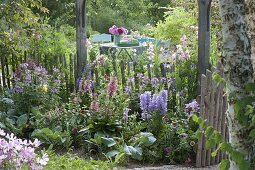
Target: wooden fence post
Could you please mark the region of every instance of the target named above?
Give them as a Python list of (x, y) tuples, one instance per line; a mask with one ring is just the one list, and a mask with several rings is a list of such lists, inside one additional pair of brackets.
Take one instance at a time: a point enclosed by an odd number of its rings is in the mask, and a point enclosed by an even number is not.
[[(87, 62), (87, 57), (86, 38), (86, 0), (76, 0), (76, 37), (77, 63), (77, 67), (75, 67), (77, 75), (76, 80), (76, 84), (77, 82), (77, 78), (79, 78), (82, 76), (82, 72)], [(76, 86), (77, 88), (77, 83)]]

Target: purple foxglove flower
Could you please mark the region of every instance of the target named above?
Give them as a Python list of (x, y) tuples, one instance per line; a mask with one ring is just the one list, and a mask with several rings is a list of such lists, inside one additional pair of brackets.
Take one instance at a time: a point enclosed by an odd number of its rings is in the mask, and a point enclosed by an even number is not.
[(107, 94), (110, 98), (111, 97), (115, 95), (116, 94), (118, 85), (117, 84), (117, 78), (113, 76), (110, 78), (109, 84), (108, 82)]

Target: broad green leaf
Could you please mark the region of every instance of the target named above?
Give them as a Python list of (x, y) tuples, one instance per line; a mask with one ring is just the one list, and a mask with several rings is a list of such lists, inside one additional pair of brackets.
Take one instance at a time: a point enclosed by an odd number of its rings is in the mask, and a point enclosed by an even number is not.
[(9, 124), (14, 125), (15, 123), (15, 121), (14, 120), (7, 117), (6, 120)]
[(216, 144), (214, 139), (209, 139), (211, 140), (207, 140), (206, 143), (206, 149), (210, 149), (214, 147), (215, 145)]
[(249, 161), (245, 160), (242, 160), (238, 165), (240, 170), (248, 170), (252, 167), (249, 166), (251, 166)]
[(142, 149), (140, 147), (136, 147), (130, 146), (125, 145), (124, 148), (125, 153), (128, 155), (130, 155), (133, 159), (142, 160)]
[(211, 137), (214, 131), (214, 128), (210, 126), (208, 127), (207, 128), (205, 132), (206, 137), (209, 138)]
[(146, 132), (142, 132), (140, 133), (141, 137), (137, 140), (140, 142), (142, 142), (141, 145), (147, 146), (151, 146), (156, 140), (156, 138), (152, 135), (154, 134)]
[(200, 130), (199, 130), (195, 132), (195, 136), (197, 139), (201, 139), (201, 138), (203, 134)]
[(108, 157), (115, 157), (118, 153), (119, 155), (119, 151), (115, 150), (113, 150), (109, 152), (105, 155)]
[(101, 137), (103, 144), (107, 145), (107, 147), (110, 147), (115, 145), (116, 143), (116, 141), (112, 138)]
[(218, 131), (214, 131), (214, 138), (216, 143), (219, 143), (223, 141), (223, 137)]
[(204, 121), (200, 116), (198, 119), (198, 123), (200, 126), (203, 122), (204, 124)]
[(229, 170), (230, 166), (230, 161), (228, 160), (222, 160), (219, 167), (220, 167), (220, 170)]
[(231, 156), (232, 160), (233, 160), (238, 163), (242, 161), (244, 159), (244, 155), (241, 153), (235, 150), (232, 152), (231, 151)]
[(251, 132), (250, 130), (249, 136), (255, 138), (255, 130), (254, 128)]
[(198, 123), (198, 116), (194, 114), (192, 116), (192, 120), (197, 123)]
[(245, 91), (250, 92), (255, 92), (255, 84), (253, 83), (247, 83), (245, 86)]
[(232, 152), (233, 149), (232, 148), (231, 144), (224, 142), (220, 144), (219, 147), (223, 152), (230, 152), (228, 153)]
[(25, 114), (21, 115), (19, 118), (18, 116), (17, 123), (18, 127), (22, 127), (25, 126), (28, 120), (28, 118), (27, 114)]

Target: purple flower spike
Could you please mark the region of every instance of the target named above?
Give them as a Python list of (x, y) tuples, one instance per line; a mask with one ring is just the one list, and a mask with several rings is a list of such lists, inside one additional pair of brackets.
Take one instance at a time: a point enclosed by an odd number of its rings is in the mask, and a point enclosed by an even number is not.
[(158, 78), (154, 77), (154, 79), (153, 77), (151, 81), (152, 87), (157, 87), (159, 85), (159, 81)]
[(149, 104), (151, 100), (151, 92), (150, 91), (146, 91), (146, 92), (140, 95), (140, 106), (143, 111), (144, 112), (148, 112), (149, 106)]

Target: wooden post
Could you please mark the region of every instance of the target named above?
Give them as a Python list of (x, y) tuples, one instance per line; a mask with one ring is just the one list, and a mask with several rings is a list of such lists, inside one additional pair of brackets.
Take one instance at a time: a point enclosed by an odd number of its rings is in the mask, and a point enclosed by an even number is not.
[[(86, 64), (87, 57), (86, 38), (86, 0), (76, 0), (76, 41), (77, 59), (77, 68), (75, 68), (77, 71), (77, 78), (80, 78), (82, 75), (82, 71)], [(77, 84), (77, 81), (76, 82)]]
[(125, 88), (126, 83), (125, 74), (125, 63), (122, 59), (120, 63), (121, 75), (122, 85), (123, 91)]
[[(198, 72), (199, 88), (201, 83), (201, 75), (206, 73), (206, 69), (209, 69), (210, 53), (210, 15), (211, 1), (213, 0), (198, 0), (199, 2), (199, 14), (198, 33)], [(200, 87), (199, 89), (198, 90), (200, 94)]]

